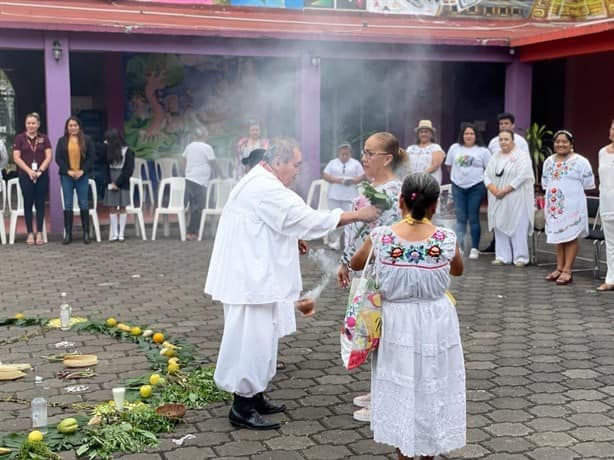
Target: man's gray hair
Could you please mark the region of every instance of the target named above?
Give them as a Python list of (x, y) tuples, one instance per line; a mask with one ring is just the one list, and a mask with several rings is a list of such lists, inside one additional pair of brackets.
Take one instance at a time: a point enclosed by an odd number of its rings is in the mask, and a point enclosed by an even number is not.
[(288, 137), (279, 137), (273, 139), (271, 144), (265, 153), (263, 159), (267, 164), (272, 165), (276, 157), (279, 158), (282, 163), (287, 163), (293, 158), (294, 150), (300, 147), (299, 146), (298, 142), (292, 138)]

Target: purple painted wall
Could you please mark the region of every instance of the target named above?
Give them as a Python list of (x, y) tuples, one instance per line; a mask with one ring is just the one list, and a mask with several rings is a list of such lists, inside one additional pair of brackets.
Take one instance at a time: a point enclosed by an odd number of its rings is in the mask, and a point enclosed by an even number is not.
[[(67, 35), (55, 34), (47, 34), (44, 40), (44, 54), (47, 119), (48, 134), (54, 150), (58, 140), (64, 133), (64, 123), (71, 113), (71, 94), (70, 89), (69, 40)], [(60, 184), (58, 170), (54, 160), (50, 168), (50, 190), (49, 194), (51, 229), (55, 234), (63, 231), (63, 222), (60, 193)], [(53, 54), (53, 44), (57, 41), (61, 46), (63, 51), (60, 59), (56, 61)]]
[(523, 63), (516, 57), (512, 63), (507, 64), (506, 70), (505, 89), (505, 111), (513, 113), (516, 118), (515, 124), (518, 131), (523, 135), (531, 122), (532, 73), (532, 64)]

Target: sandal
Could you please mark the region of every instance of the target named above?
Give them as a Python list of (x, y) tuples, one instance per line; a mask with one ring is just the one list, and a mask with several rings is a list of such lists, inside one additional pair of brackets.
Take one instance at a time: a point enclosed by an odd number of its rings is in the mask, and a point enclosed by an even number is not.
[(45, 242), (43, 238), (42, 233), (37, 233), (35, 243), (37, 245), (41, 245), (45, 244)]
[(550, 281), (556, 281), (561, 275), (563, 271), (562, 270), (557, 268), (557, 269), (545, 277), (545, 280)]
[(35, 241), (33, 233), (29, 233), (26, 240), (26, 245), (30, 246), (35, 244)]
[(604, 283), (595, 289), (598, 291), (614, 291), (614, 285), (612, 284)]
[(572, 282), (573, 280), (573, 276), (571, 272), (565, 271), (561, 271), (561, 273), (557, 279), (555, 281), (557, 285), (566, 285)]

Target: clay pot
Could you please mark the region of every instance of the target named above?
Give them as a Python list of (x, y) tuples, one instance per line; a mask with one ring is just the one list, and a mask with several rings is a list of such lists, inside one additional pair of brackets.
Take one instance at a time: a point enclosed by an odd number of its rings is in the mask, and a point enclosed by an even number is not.
[(315, 314), (315, 300), (311, 298), (306, 298), (296, 301), (296, 307), (303, 315), (303, 316), (307, 317), (311, 316)]

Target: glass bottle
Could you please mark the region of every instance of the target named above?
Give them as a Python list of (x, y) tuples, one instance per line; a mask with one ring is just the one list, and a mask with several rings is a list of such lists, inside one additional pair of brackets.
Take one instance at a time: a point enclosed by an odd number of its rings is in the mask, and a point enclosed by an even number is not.
[(31, 402), (31, 410), (32, 428), (40, 431), (43, 433), (47, 433), (47, 400), (45, 396), (45, 391), (43, 383), (43, 378), (39, 376), (35, 376), (35, 396)]
[(66, 331), (70, 329), (71, 312), (71, 308), (66, 300), (66, 292), (61, 293), (62, 302), (60, 306), (60, 328), (62, 331)]

